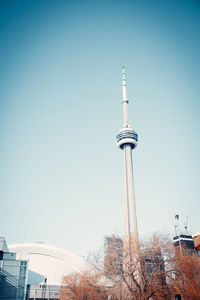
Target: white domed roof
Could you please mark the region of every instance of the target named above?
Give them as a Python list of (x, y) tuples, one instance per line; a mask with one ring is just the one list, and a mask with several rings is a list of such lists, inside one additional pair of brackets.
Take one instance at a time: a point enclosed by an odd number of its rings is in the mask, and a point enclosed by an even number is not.
[[(52, 285), (61, 285), (63, 276), (67, 275), (73, 272), (79, 272), (85, 268), (86, 264), (84, 260), (80, 257), (72, 253), (57, 247), (52, 246), (41, 243), (22, 243), (18, 244), (8, 245), (9, 251), (17, 253), (17, 259), (24, 260), (29, 260), (29, 270), (33, 272), (43, 276), (43, 277), (47, 278), (47, 284)], [(35, 282), (29, 282), (33, 284)], [(35, 284), (39, 284), (36, 281)]]

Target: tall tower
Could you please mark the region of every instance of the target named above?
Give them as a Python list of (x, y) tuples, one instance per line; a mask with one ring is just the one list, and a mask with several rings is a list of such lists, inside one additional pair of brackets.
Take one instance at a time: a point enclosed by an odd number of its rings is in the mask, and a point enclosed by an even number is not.
[(135, 197), (134, 192), (133, 177), (132, 154), (132, 150), (137, 146), (138, 136), (137, 134), (131, 127), (128, 123), (128, 102), (126, 90), (126, 84), (124, 66), (123, 67), (123, 98), (122, 102), (123, 106), (123, 119), (124, 123), (122, 128), (117, 136), (117, 144), (124, 152), (124, 241), (130, 241), (130, 239), (133, 239), (135, 246), (136, 253), (139, 251), (139, 244), (137, 223), (136, 212)]

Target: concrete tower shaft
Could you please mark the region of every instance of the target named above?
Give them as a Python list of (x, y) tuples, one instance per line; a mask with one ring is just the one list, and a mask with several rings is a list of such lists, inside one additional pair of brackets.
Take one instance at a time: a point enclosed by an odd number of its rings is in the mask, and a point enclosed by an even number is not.
[(137, 145), (138, 137), (137, 133), (134, 131), (128, 123), (128, 103), (126, 89), (126, 84), (124, 66), (123, 69), (123, 98), (122, 102), (123, 106), (123, 128), (119, 132), (117, 136), (117, 143), (120, 148), (124, 151), (124, 238), (129, 240), (133, 238), (136, 243), (136, 248), (138, 252), (138, 244), (139, 244), (137, 223), (136, 210), (134, 190), (133, 177), (132, 151)]

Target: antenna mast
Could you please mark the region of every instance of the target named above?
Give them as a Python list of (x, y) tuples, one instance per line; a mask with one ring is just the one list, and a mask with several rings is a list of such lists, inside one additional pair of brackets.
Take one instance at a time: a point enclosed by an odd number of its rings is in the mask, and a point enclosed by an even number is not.
[(189, 216), (187, 214), (186, 219), (186, 220), (184, 224), (184, 228), (187, 235), (188, 233), (188, 220)]
[(179, 224), (179, 215), (177, 215), (179, 214), (175, 215), (175, 221), (174, 225), (175, 233), (176, 237), (178, 235), (178, 231), (177, 231)]

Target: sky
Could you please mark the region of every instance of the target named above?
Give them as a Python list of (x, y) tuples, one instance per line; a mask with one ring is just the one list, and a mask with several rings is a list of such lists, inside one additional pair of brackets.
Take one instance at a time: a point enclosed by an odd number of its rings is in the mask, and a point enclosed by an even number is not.
[(174, 234), (174, 214), (180, 214), (180, 229), (182, 231), (188, 215), (188, 227), (190, 234), (199, 230), (200, 188), (199, 180), (200, 168), (199, 150), (200, 146), (200, 103), (199, 99), (200, 71), (200, 1), (194, 0), (153, 0), (95, 1), (29, 0), (24, 1), (0, 0), (0, 193), (0, 235), (6, 237), (8, 244), (38, 241), (63, 248), (85, 257), (103, 245), (104, 236), (114, 234), (123, 235), (123, 152), (117, 148), (116, 135), (123, 125), (122, 102), (122, 66), (125, 65), (127, 84), (127, 94), (129, 101), (129, 122), (139, 135), (138, 147), (133, 152), (134, 181), (139, 234), (141, 239), (146, 239), (154, 232)]

